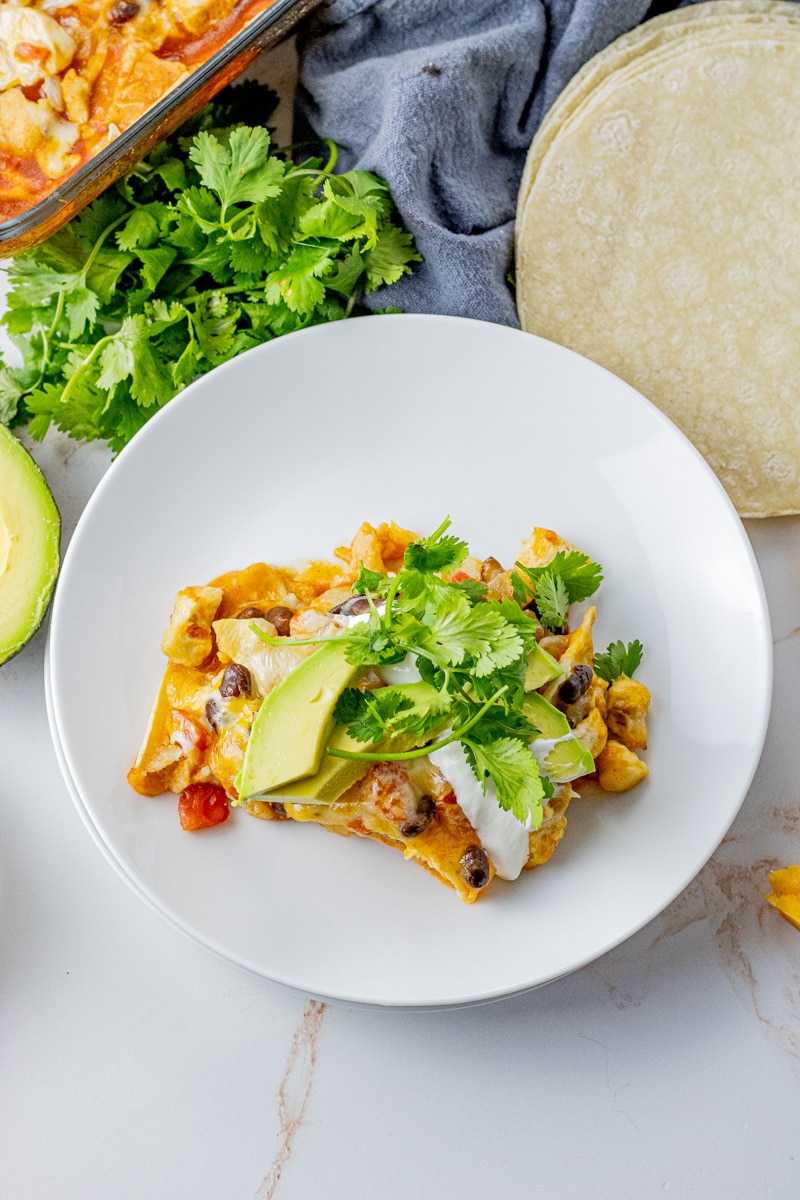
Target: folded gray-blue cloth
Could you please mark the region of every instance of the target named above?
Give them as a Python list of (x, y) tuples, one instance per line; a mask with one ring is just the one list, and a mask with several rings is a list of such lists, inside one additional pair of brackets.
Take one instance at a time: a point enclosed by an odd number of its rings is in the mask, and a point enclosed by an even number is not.
[(297, 100), (297, 138), (312, 133), (334, 139), (339, 144), (341, 169), (358, 167), (378, 173), (388, 181), (404, 223), (412, 231), (425, 262), (391, 288), (368, 299), (374, 309), (389, 304), (411, 311), (461, 315), (514, 325), (518, 323), (507, 275), (511, 264), (515, 202), (527, 150), (543, 115), (575, 72), (600, 49), (656, 11), (675, 6), (642, 0), (330, 0), (305, 27), (299, 41), (300, 73)]

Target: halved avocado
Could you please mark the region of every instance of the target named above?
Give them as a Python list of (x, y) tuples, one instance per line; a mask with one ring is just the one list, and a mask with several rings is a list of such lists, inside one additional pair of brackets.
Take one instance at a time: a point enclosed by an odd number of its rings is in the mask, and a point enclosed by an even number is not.
[(39, 627), (47, 611), (60, 566), (60, 515), (44, 476), (31, 456), (5, 426), (0, 425), (0, 665), (14, 656), (30, 639)]

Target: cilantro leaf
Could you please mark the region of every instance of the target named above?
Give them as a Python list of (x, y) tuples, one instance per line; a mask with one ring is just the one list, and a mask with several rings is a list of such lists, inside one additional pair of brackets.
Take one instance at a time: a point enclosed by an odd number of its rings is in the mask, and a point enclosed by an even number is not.
[(395, 734), (412, 734), (421, 739), (441, 725), (443, 715), (449, 707), (449, 702), (439, 697), (431, 703), (416, 706), (412, 699), (398, 687), (384, 687), (364, 692), (354, 688), (348, 689), (339, 697), (334, 713), (336, 720), (347, 726), (349, 735), (359, 741), (367, 743), (379, 742)]
[(9, 425), (17, 414), (19, 402), (23, 389), (14, 376), (11, 370), (0, 362), (0, 424)]
[(361, 565), (357, 578), (351, 589), (354, 594), (370, 594), (376, 597), (385, 597), (391, 582), (389, 577), (378, 572), (367, 569)]
[(265, 127), (237, 127), (231, 132), (227, 142), (206, 131), (198, 133), (189, 152), (189, 158), (194, 163), (205, 186), (218, 195), (224, 210), (234, 203), (263, 201), (279, 194), (286, 167), (280, 159), (268, 157), (270, 135)]
[(517, 561), (516, 566), (521, 575), (516, 572), (512, 573), (512, 586), (517, 603), (526, 604), (533, 597), (543, 625), (552, 629), (559, 630), (564, 628), (567, 612), (571, 604), (586, 599), (596, 591), (603, 579), (601, 567), (579, 551), (559, 551), (547, 565), (540, 567), (529, 567)]
[(556, 630), (564, 629), (567, 614), (570, 604), (569, 592), (565, 583), (561, 576), (552, 574), (545, 569), (538, 578), (537, 583), (536, 603), (541, 622), (545, 627)]
[(345, 688), (338, 698), (333, 713), (335, 721), (344, 725), (349, 725), (359, 718), (365, 707), (365, 694), (357, 688)]
[(388, 225), (378, 232), (374, 246), (366, 251), (364, 261), (367, 277), (367, 292), (372, 292), (382, 286), (397, 282), (407, 270), (410, 262), (421, 261), (421, 256), (416, 252), (412, 235), (396, 226)]
[(466, 542), (445, 533), (451, 523), (448, 517), (434, 533), (422, 541), (409, 544), (406, 548), (404, 558), (404, 566), (419, 572), (452, 572), (461, 564), (469, 552)]
[(419, 646), (435, 653), (445, 665), (459, 666), (468, 656), (474, 676), (482, 677), (511, 664), (522, 655), (522, 640), (514, 628), (506, 622), (498, 608), (484, 602), (472, 607), (465, 598), (454, 591), (438, 607), (429, 625), (425, 625), (419, 639)]
[(605, 652), (596, 654), (594, 662), (594, 669), (596, 674), (611, 684), (622, 674), (632, 678), (641, 663), (643, 655), (643, 647), (640, 641), (636, 640), (626, 645), (621, 641), (610, 643)]
[(546, 790), (536, 762), (526, 745), (514, 738), (502, 737), (483, 743), (465, 737), (464, 743), (468, 759), (479, 781), (485, 786), (488, 777), (494, 783), (500, 808), (511, 813), (521, 822), (535, 828), (541, 825), (544, 815), (542, 802), (546, 796)]

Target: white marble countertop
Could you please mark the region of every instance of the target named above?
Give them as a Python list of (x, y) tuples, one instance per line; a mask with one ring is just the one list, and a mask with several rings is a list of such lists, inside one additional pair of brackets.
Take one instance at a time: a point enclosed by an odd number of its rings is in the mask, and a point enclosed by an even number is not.
[[(776, 664), (773, 712), (761, 765), (738, 818), (710, 863), (667, 910), (637, 935), (593, 964), (531, 994), (477, 1008), (427, 1014), (373, 1011), (310, 1000), (220, 961), (166, 925), (124, 886), (90, 839), (63, 784), (50, 741), (43, 688), (44, 631), (0, 670), (0, 798), (4, 819), (0, 848), (0, 1197), (18, 1200), (335, 1200), (491, 1197), (692, 1198), (795, 1198), (800, 1192), (800, 935), (763, 901), (770, 868), (800, 860), (800, 803), (796, 764), (800, 639), (800, 518), (747, 523), (762, 572), (773, 621)], [(53, 435), (34, 449), (62, 511), (65, 543), (110, 458), (105, 450)]]
[[(0, 792), (5, 816), (0, 848), (0, 1007), (2, 1027), (0, 1195), (15, 1200), (141, 1200), (145, 1198), (324, 1200), (364, 1197), (457, 1199), (478, 1189), (497, 1196), (686, 1197), (795, 1197), (800, 1186), (797, 1113), (800, 1094), (800, 935), (763, 902), (769, 868), (800, 860), (800, 810), (794, 761), (800, 655), (800, 518), (747, 524), (764, 578), (774, 627), (776, 691), (765, 751), (752, 788), (728, 836), (694, 883), (651, 925), (593, 965), (526, 996), (473, 1009), (427, 1014), (371, 1011), (313, 1001), (227, 965), (172, 930), (131, 893), (99, 854), (70, 801), (51, 747), (43, 691), (44, 630), (0, 672)], [(54, 435), (34, 449), (63, 513), (66, 540), (109, 460), (106, 450)]]

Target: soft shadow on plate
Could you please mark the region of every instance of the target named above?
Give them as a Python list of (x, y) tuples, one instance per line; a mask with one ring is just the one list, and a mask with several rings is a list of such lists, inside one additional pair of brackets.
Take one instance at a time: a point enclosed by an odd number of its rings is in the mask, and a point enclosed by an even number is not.
[[(435, 1007), (483, 1001), (538, 986), (593, 960), (658, 915), (712, 854), (737, 812), (756, 769), (766, 729), (771, 685), (771, 632), (759, 573), (743, 527), (713, 474), (684, 437), (648, 402), (605, 370), (552, 343), (504, 327), (443, 316), (382, 316), (320, 326), (255, 349), (198, 381), (157, 415), (122, 453), (92, 496), (68, 550), (54, 604), (49, 643), (51, 725), (67, 780), (89, 827), (124, 879), (168, 920), (225, 958), (275, 980), (322, 997), (379, 1005)], [(648, 780), (627, 799), (582, 799), (575, 840), (567, 834), (550, 862), (512, 884), (498, 882), (471, 908), (395, 851), (362, 839), (333, 837), (318, 827), (256, 821), (243, 813), (203, 835), (186, 835), (178, 826), (175, 797), (145, 799), (129, 789), (125, 776), (139, 746), (164, 663), (159, 646), (176, 590), (259, 560), (277, 563), (329, 555), (365, 521), (391, 520), (428, 534), (448, 515), (476, 554), (509, 562), (535, 524), (551, 527), (603, 564), (605, 581), (598, 595), (597, 644), (637, 637), (646, 645), (640, 676), (652, 691)]]

